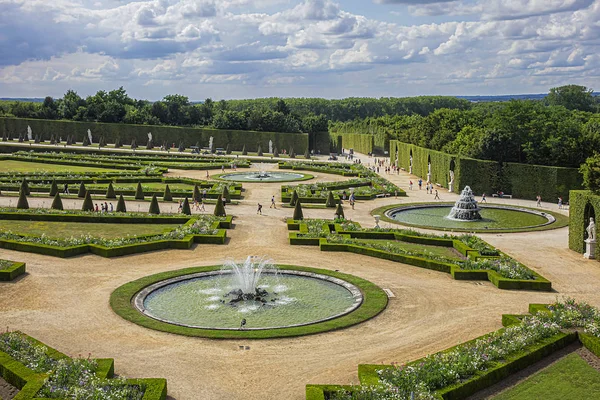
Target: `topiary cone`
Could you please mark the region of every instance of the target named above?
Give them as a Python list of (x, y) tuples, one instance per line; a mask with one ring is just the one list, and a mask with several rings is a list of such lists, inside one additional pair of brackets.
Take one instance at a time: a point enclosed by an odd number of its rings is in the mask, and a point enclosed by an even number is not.
[(273, 151), (273, 156), (275, 157), (279, 157), (279, 153), (277, 147), (275, 147)]
[(297, 200), (295, 206), (293, 216), (293, 220), (303, 220), (303, 213), (300, 200)]
[(227, 155), (231, 154), (230, 144), (228, 143), (226, 147), (226, 154), (229, 154)]
[(104, 196), (108, 199), (116, 199), (116, 194), (113, 187), (112, 182), (109, 182), (109, 185), (107, 189), (106, 196)]
[(295, 155), (293, 147), (291, 147), (290, 150), (289, 157), (291, 158), (295, 158)]
[(187, 196), (184, 200), (182, 207), (182, 213), (186, 215), (191, 215), (191, 210)]
[(263, 156), (263, 152), (261, 147), (260, 145), (258, 146), (257, 155), (259, 156)]
[(172, 197), (170, 190), (169, 185), (167, 184), (164, 191), (163, 198), (164, 201), (172, 201), (173, 198)]
[(136, 187), (135, 199), (138, 200), (144, 200), (144, 193), (142, 187), (141, 182), (138, 182), (137, 189)]
[(55, 179), (53, 179), (50, 190), (49, 195), (50, 196), (55, 196), (58, 192), (58, 187)]
[(294, 190), (291, 197), (290, 201), (290, 205), (293, 206), (295, 206), (296, 202), (297, 202), (299, 197), (297, 192), (298, 191)]
[(119, 197), (116, 209), (116, 212), (121, 212), (125, 213), (126, 211), (126, 206), (124, 198), (122, 194)]
[(51, 207), (52, 209), (59, 210), (63, 210), (63, 204), (59, 193), (57, 192), (54, 197)]
[(246, 147), (244, 144), (242, 151), (242, 155), (247, 155)]
[(332, 191), (329, 191), (326, 203), (326, 207), (335, 207), (336, 205), (336, 204)]
[(29, 195), (30, 193), (30, 187), (29, 189), (28, 183), (26, 179), (23, 179), (22, 183), (21, 184), (20, 191), (23, 191), (25, 195)]
[(24, 191), (20, 189), (19, 194), (19, 198), (17, 204), (17, 208), (20, 209), (29, 209), (29, 207), (26, 195)]
[(308, 149), (308, 147), (304, 155), (306, 159), (311, 159), (310, 153)]
[(91, 198), (91, 195), (89, 191), (87, 191), (84, 199), (82, 207), (82, 211), (94, 211), (94, 207), (93, 202)]
[(339, 203), (336, 208), (335, 214), (338, 219), (345, 219), (343, 208), (341, 203)]
[(84, 198), (86, 195), (87, 191), (85, 186), (83, 182), (81, 182), (80, 185), (78, 192), (77, 197), (82, 198)]
[(225, 209), (221, 196), (218, 197), (214, 211), (214, 215), (216, 216), (225, 217), (226, 215)]
[(153, 194), (152, 199), (150, 204), (149, 213), (152, 214), (156, 214), (156, 215), (160, 214), (160, 210), (159, 205), (156, 194)]
[(227, 186), (224, 186), (223, 188), (222, 197), (225, 198), (227, 203), (230, 203), (231, 201), (231, 196)]
[(198, 201), (200, 200), (201, 196), (200, 191), (198, 185), (199, 184), (195, 184), (194, 186), (193, 193), (193, 200)]

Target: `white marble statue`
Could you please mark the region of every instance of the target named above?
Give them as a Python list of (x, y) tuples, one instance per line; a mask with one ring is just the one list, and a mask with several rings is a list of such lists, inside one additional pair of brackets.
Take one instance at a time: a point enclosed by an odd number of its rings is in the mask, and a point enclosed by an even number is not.
[(271, 155), (273, 152), (273, 144), (272, 140), (269, 140), (269, 151), (268, 151)]
[(588, 240), (595, 240), (596, 238), (596, 233), (595, 222), (593, 217), (590, 217), (589, 224), (587, 228), (586, 227), (586, 231), (588, 235)]
[(153, 137), (152, 138), (152, 133), (150, 132), (148, 132), (148, 140), (151, 141), (152, 141)]
[(413, 166), (413, 158), (411, 154), (410, 156), (409, 172), (411, 174), (412, 174)]
[(31, 127), (28, 125), (27, 129), (27, 133), (28, 139), (29, 141), (33, 140), (32, 131)]
[(428, 168), (427, 179), (427, 183), (431, 183), (431, 163), (428, 163)]
[(90, 129), (88, 129), (87, 132), (88, 137), (90, 145), (91, 144), (93, 143), (93, 139), (92, 134)]
[(209, 139), (209, 144), (208, 146), (211, 152), (212, 152), (213, 148), (213, 139), (212, 135)]
[(448, 185), (450, 193), (451, 192), (453, 192), (454, 176), (454, 171), (452, 170), (449, 171), (450, 179)]

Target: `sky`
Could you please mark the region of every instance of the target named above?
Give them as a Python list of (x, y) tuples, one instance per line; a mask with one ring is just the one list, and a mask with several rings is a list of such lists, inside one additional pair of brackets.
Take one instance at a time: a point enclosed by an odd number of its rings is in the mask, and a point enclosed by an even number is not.
[(545, 93), (551, 88), (567, 84), (578, 84), (600, 90), (600, 0), (172, 0), (0, 0), (0, 97), (60, 97), (71, 88), (83, 96), (123, 86), (131, 97), (158, 100), (169, 94), (183, 94), (192, 100), (270, 97), (399, 97), (423, 95), (485, 95)]

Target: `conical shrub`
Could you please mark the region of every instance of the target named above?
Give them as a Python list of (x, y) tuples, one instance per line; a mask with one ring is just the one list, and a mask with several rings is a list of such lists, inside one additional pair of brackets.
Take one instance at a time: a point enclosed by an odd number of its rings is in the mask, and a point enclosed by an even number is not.
[(301, 202), (298, 200), (295, 205), (293, 216), (293, 220), (303, 220), (303, 213), (301, 205)]
[(120, 136), (116, 138), (114, 145), (115, 148), (121, 148), (122, 146), (122, 142)]
[(116, 194), (113, 187), (112, 182), (110, 182), (105, 196), (108, 199), (116, 199)]
[(196, 184), (194, 185), (193, 194), (193, 200), (198, 201), (201, 199), (201, 196), (198, 184)]
[(335, 214), (337, 219), (345, 219), (343, 208), (341, 203), (339, 203), (336, 208)]
[(57, 192), (54, 197), (51, 207), (52, 209), (59, 210), (63, 210), (63, 204), (59, 193)]
[(117, 212), (121, 212), (125, 213), (126, 211), (126, 206), (124, 198), (122, 194), (119, 197), (117, 204), (116, 211)]
[(88, 190), (86, 193), (82, 207), (82, 211), (94, 211), (94, 207), (90, 192)]
[(295, 158), (295, 155), (293, 147), (291, 147), (290, 150), (289, 157), (291, 158)]
[(26, 195), (30, 195), (30, 189), (28, 183), (26, 179), (23, 179), (21, 184), (20, 191), (24, 191), (22, 192)]
[(149, 213), (152, 214), (156, 214), (156, 215), (160, 214), (160, 210), (159, 205), (156, 194), (153, 194), (152, 199), (150, 204)]
[(164, 191), (163, 198), (164, 201), (172, 201), (173, 199), (170, 190), (169, 185), (167, 184)]
[(299, 197), (297, 192), (298, 191), (294, 190), (291, 197), (289, 205), (290, 204), (291, 206), (295, 206), (296, 202), (297, 202)]
[(135, 199), (138, 200), (144, 200), (144, 194), (141, 182), (138, 182), (137, 189), (136, 187)]
[(242, 151), (242, 155), (247, 155), (246, 147), (244, 144)]
[(277, 147), (275, 147), (273, 151), (273, 156), (275, 157), (279, 157), (279, 153)]
[(225, 185), (223, 188), (222, 197), (226, 199), (226, 203), (230, 203), (231, 201), (231, 196), (227, 186)]
[(82, 146), (89, 146), (89, 140), (87, 135), (84, 135), (82, 143)]
[(49, 195), (50, 196), (55, 196), (58, 192), (58, 187), (56, 182), (57, 181), (53, 179), (50, 190)]
[(230, 155), (231, 153), (230, 144), (228, 143), (226, 147), (226, 154)]
[(261, 148), (260, 144), (258, 147), (257, 154), (259, 156), (263, 156), (262, 146)]
[(19, 196), (17, 204), (17, 208), (20, 209), (29, 209), (29, 206), (25, 192), (22, 190), (19, 191)]
[(310, 153), (308, 149), (308, 147), (304, 155), (305, 159), (311, 159)]
[(83, 182), (81, 182), (80, 185), (78, 192), (77, 197), (82, 198), (84, 198), (87, 192), (86, 188)]
[(225, 217), (226, 215), (225, 208), (221, 197), (219, 195), (214, 211), (214, 215), (216, 216)]
[(191, 215), (191, 210), (187, 196), (184, 200), (182, 207), (182, 213), (186, 215)]
[(334, 207), (336, 206), (336, 202), (332, 191), (329, 191), (328, 196), (326, 202), (326, 207)]

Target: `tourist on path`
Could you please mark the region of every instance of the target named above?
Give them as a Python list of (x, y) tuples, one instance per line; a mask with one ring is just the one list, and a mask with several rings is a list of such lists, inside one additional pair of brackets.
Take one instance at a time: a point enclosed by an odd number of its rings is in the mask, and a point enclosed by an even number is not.
[(409, 182), (409, 190), (413, 190), (413, 183), (411, 179)]
[(542, 202), (541, 195), (537, 195), (536, 198), (536, 203), (537, 207), (542, 207), (541, 200)]
[(436, 199), (440, 200), (439, 194), (437, 188), (435, 191), (435, 195), (434, 200)]
[(419, 179), (418, 182), (419, 190), (421, 190), (422, 186), (422, 179)]
[(262, 215), (262, 206), (259, 202), (258, 204), (257, 213), (258, 214)]
[(70, 194), (69, 191), (68, 183), (65, 183), (64, 185), (63, 194), (67, 194), (68, 195)]
[(202, 199), (200, 202), (200, 211), (206, 211), (205, 208), (204, 200)]
[(276, 210), (275, 196), (273, 195), (271, 199), (271, 203), (270, 208), (275, 208)]
[(563, 207), (562, 208), (563, 201), (562, 197), (558, 197), (558, 209), (562, 209)]
[(113, 210), (113, 204), (111, 201), (110, 206), (110, 211), (112, 214)]
[(481, 201), (479, 202), (483, 203), (483, 202), (487, 203), (486, 199), (486, 195), (487, 194), (483, 193), (481, 199)]
[(183, 201), (181, 198), (179, 201), (178, 212), (181, 213), (183, 208)]

